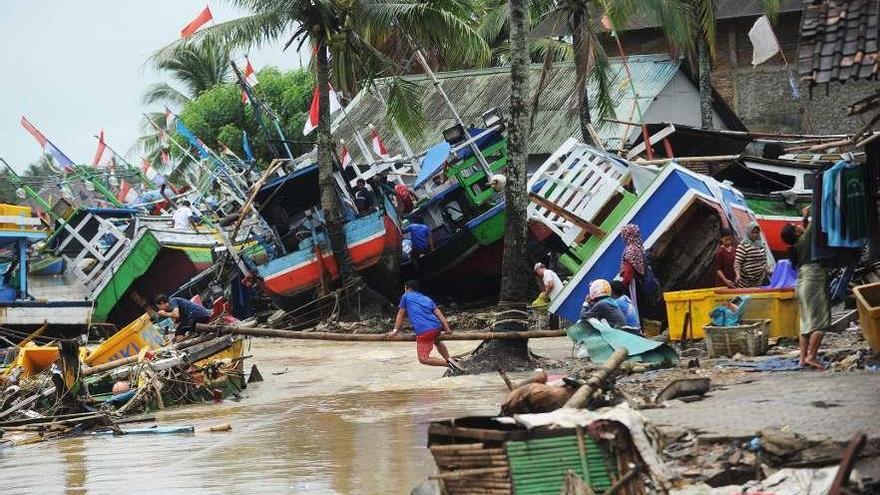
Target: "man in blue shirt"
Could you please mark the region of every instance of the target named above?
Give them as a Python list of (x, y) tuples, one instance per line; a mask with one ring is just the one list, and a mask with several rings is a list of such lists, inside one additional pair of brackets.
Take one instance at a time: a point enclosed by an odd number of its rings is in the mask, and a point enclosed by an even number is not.
[(154, 304), (158, 310), (157, 313), (160, 317), (174, 319), (177, 323), (174, 338), (175, 343), (183, 340), (187, 332), (194, 330), (196, 324), (200, 323), (204, 324), (208, 323), (212, 314), (212, 311), (187, 299), (178, 297), (169, 297), (164, 294), (159, 294), (154, 300)]
[(404, 228), (404, 233), (409, 233), (411, 242), (412, 250), (410, 257), (414, 267), (418, 270), (421, 256), (434, 249), (433, 239), (431, 233), (431, 228), (424, 223), (422, 217), (415, 217), (411, 219), (410, 224)]
[[(449, 325), (441, 311), (429, 297), (421, 293), (419, 284), (414, 279), (406, 282), (404, 288), (405, 292), (401, 298), (394, 328), (388, 335), (393, 336), (399, 333), (403, 323), (404, 317), (409, 317), (416, 337), (418, 358), (420, 363), (433, 366), (447, 366), (456, 371), (463, 371), (461, 364), (455, 359), (451, 358), (445, 344), (435, 339), (443, 332), (452, 333)], [(433, 347), (436, 347), (442, 358), (429, 357)]]

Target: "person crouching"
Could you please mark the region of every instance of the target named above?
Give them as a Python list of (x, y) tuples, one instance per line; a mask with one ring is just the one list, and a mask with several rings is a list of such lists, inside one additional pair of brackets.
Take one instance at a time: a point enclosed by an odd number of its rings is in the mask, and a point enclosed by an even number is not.
[(608, 281), (603, 279), (597, 279), (591, 283), (588, 297), (583, 307), (582, 307), (580, 316), (582, 320), (587, 320), (593, 318), (600, 320), (605, 320), (607, 324), (614, 328), (620, 329), (627, 326), (626, 317), (616, 303), (611, 297), (611, 287)]

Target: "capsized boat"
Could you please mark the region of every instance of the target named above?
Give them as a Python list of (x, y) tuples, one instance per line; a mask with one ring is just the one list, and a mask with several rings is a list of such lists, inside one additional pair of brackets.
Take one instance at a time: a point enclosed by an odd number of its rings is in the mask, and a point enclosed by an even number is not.
[[(339, 277), (338, 267), (325, 230), (318, 183), (318, 167), (314, 164), (308, 164), (261, 187), (255, 199), (262, 216), (275, 232), (275, 252), (270, 252), (268, 261), (254, 264), (265, 290), (279, 306), (289, 307), (292, 301), (325, 283), (330, 283)], [(378, 287), (388, 286), (390, 281), (396, 281), (398, 276), (401, 242), (399, 222), (395, 209), (386, 196), (375, 190), (376, 206), (367, 212), (357, 212), (343, 179), (336, 173), (337, 191), (343, 199), (342, 206), (345, 219), (344, 231), (349, 252), (356, 269), (379, 283)]]
[[(556, 186), (538, 191), (538, 205), (552, 207), (536, 218), (567, 235), (569, 251), (559, 259), (574, 273), (562, 292), (551, 304), (550, 311), (576, 322), (592, 281), (599, 278), (611, 280), (618, 275), (624, 246), (618, 230), (621, 226), (632, 223), (638, 225), (642, 233), (645, 248), (649, 250), (653, 267), (663, 291), (698, 287), (713, 263), (721, 226), (729, 226), (742, 237), (755, 216), (739, 191), (708, 176), (696, 173), (672, 162), (661, 168), (640, 166), (612, 156), (581, 143), (568, 141), (544, 163), (549, 168), (554, 168), (557, 175)], [(593, 177), (592, 181), (615, 180), (620, 181), (609, 196), (607, 187), (601, 187), (588, 194), (578, 181), (577, 177)], [(576, 204), (591, 205), (585, 210), (594, 212), (592, 221), (589, 214), (576, 215), (577, 207), (562, 208), (566, 203), (558, 198), (583, 193)], [(602, 194), (609, 197), (600, 201)]]

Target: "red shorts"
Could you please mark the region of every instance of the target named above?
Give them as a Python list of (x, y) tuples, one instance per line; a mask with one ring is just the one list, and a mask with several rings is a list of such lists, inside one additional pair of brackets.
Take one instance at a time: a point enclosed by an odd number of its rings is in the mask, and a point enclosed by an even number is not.
[(429, 356), (434, 346), (435, 338), (441, 334), (441, 329), (437, 329), (433, 330), (430, 330), (422, 334), (416, 336), (417, 350), (417, 355), (420, 360), (429, 357)]

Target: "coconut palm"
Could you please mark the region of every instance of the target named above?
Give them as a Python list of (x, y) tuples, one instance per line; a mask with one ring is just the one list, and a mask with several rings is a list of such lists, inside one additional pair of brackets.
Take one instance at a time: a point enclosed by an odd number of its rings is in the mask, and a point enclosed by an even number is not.
[[(573, 35), (571, 44), (552, 38), (534, 38), (529, 41), (530, 51), (532, 61), (544, 60), (546, 72), (551, 61), (574, 60), (577, 74), (575, 90), (578, 97), (580, 122), (584, 142), (593, 142), (588, 128), (592, 122), (588, 89), (590, 79), (597, 83), (597, 99), (593, 104), (599, 117), (613, 116), (613, 103), (610, 95), (609, 62), (608, 57), (598, 39), (599, 29), (606, 29), (598, 20), (606, 15), (612, 26), (623, 27), (636, 15), (655, 18), (674, 46), (687, 47), (690, 43), (689, 5), (679, 0), (529, 0), (531, 12), (530, 23), (548, 27), (550, 32), (557, 32), (564, 27)], [(492, 47), (497, 59), (503, 60), (507, 50), (506, 33), (508, 29), (510, 12), (506, 0), (484, 0), (479, 31)]]
[[(696, 39), (696, 47), (697, 51), (701, 121), (701, 128), (710, 129), (714, 127), (713, 110), (713, 99), (711, 81), (711, 58), (715, 56), (716, 38), (716, 26), (717, 0), (687, 0), (689, 5), (690, 25)], [(765, 11), (773, 20), (779, 12), (779, 0), (761, 0)]]
[[(187, 40), (168, 51), (164, 57), (151, 59), (152, 67), (157, 71), (169, 77), (173, 82), (161, 82), (150, 85), (143, 96), (144, 104), (149, 105), (158, 103), (168, 106), (178, 107), (192, 100), (213, 87), (231, 80), (230, 49), (215, 39), (206, 38), (197, 42)], [(136, 147), (144, 157), (155, 169), (171, 174), (172, 178), (185, 173), (192, 164), (192, 160), (185, 154), (172, 147), (163, 136), (163, 132), (173, 134), (173, 128), (168, 130), (164, 111), (148, 112), (141, 124), (141, 136), (137, 139)], [(169, 170), (169, 165), (162, 162), (163, 152), (174, 161), (175, 165)]]
[[(328, 91), (331, 80), (335, 88), (347, 94), (354, 94), (377, 77), (399, 76), (406, 69), (398, 62), (410, 59), (399, 55), (403, 46), (409, 54), (413, 46), (430, 47), (442, 60), (488, 60), (489, 49), (469, 23), (473, 19), (470, 2), (462, 0), (227, 0), (231, 4), (251, 14), (207, 28), (192, 36), (194, 40), (211, 38), (231, 47), (250, 47), (258, 44), (283, 42), (285, 48), (294, 45), (300, 47), (307, 42), (313, 50), (314, 67), (319, 90), (320, 117), (317, 132), (318, 163), (321, 200), (330, 244), (340, 268), (340, 278), (343, 283), (357, 277), (346, 246), (341, 203), (334, 186), (333, 144), (330, 132)], [(396, 77), (390, 86), (388, 101), (389, 117), (405, 134), (417, 134), (425, 120), (419, 108), (420, 96), (414, 84)], [(176, 49), (176, 44), (159, 51), (156, 56), (161, 61)]]

